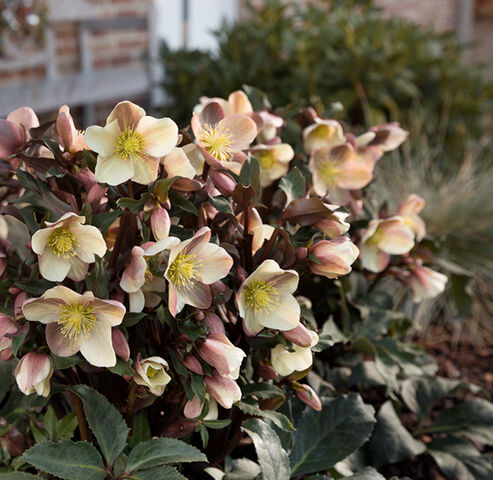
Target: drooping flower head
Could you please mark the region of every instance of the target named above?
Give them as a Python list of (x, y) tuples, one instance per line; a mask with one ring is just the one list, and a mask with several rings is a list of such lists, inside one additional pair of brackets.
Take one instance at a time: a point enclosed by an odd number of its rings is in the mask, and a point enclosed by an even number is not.
[(83, 280), (87, 273), (89, 264), (95, 262), (95, 254), (102, 258), (108, 249), (101, 233), (96, 227), (89, 225), (84, 225), (86, 218), (69, 211), (56, 222), (46, 222), (46, 227), (37, 231), (32, 238), (32, 249), (38, 255), (40, 272), (43, 277), (51, 281), (62, 281), (67, 277), (77, 281)]
[(227, 409), (231, 409), (232, 405), (240, 400), (242, 395), (241, 390), (236, 382), (228, 376), (222, 376), (218, 371), (214, 370), (211, 376), (205, 376), (204, 381), (207, 389), (211, 396), (222, 406)]
[(311, 155), (309, 163), (309, 169), (312, 174), (313, 182), (313, 188), (316, 194), (322, 197), (328, 194), (332, 201), (339, 204), (346, 203), (341, 200), (344, 196), (342, 190), (355, 190), (363, 188), (371, 181), (373, 172), (373, 164), (364, 161), (360, 161), (353, 146), (349, 143), (331, 148), (326, 148), (317, 150)]
[(297, 326), (300, 316), (300, 307), (293, 295), (298, 286), (299, 275), (293, 270), (284, 270), (273, 260), (268, 259), (263, 262), (243, 283), (236, 296), (236, 300), (240, 315), (244, 320), (244, 326), (249, 334), (256, 335), (265, 327), (280, 330), (291, 330)]
[(141, 246), (134, 246), (131, 252), (131, 258), (129, 263), (123, 273), (120, 283), (121, 288), (129, 294), (130, 312), (140, 312), (146, 307), (154, 307), (158, 305), (162, 298), (154, 292), (164, 293), (166, 286), (164, 278), (158, 275), (154, 275), (151, 270), (150, 265), (154, 258), (158, 259), (160, 253), (175, 246), (179, 243), (178, 239), (173, 237), (169, 237), (157, 242), (148, 242)]
[(360, 254), (362, 266), (368, 270), (377, 273), (382, 271), (388, 266), (391, 255), (401, 255), (409, 252), (414, 247), (414, 237), (413, 233), (405, 224), (402, 217), (396, 216), (383, 219), (377, 219), (371, 220), (367, 229), (362, 238), (360, 248)]
[(246, 149), (254, 139), (257, 133), (257, 128), (255, 123), (248, 115), (240, 114), (226, 115), (219, 103), (212, 101), (205, 106), (199, 114), (194, 113), (191, 124), (197, 145), (201, 148), (207, 163), (213, 168), (230, 170), (238, 174), (246, 157), (242, 150)]
[(315, 274), (324, 276), (331, 279), (351, 272), (351, 266), (357, 258), (359, 254), (358, 248), (353, 244), (349, 238), (345, 237), (340, 237), (332, 240), (323, 240), (318, 242), (309, 249), (309, 254), (317, 258), (317, 261), (313, 260), (309, 261), (310, 270)]
[(225, 335), (221, 334), (210, 334), (201, 346), (199, 352), (202, 359), (216, 368), (221, 375), (225, 376), (229, 376), (234, 379), (238, 378), (239, 374), (239, 369), (243, 360), (246, 355), (243, 350), (233, 345)]
[(122, 322), (125, 311), (125, 307), (117, 301), (97, 299), (90, 291), (81, 295), (64, 286), (57, 286), (48, 290), (40, 297), (27, 300), (21, 307), (25, 318), (30, 321), (37, 321), (46, 325), (46, 341), (52, 352), (61, 357), (68, 357), (80, 351), (83, 356), (90, 364), (100, 367), (110, 367), (116, 365), (116, 358), (112, 343), (111, 329)]
[(287, 174), (289, 167), (289, 162), (294, 158), (294, 151), (289, 144), (278, 143), (280, 144), (266, 145), (257, 145), (251, 148), (252, 154), (258, 158), (260, 165), (260, 178), (261, 186), (264, 187), (271, 185), (276, 180)]
[(95, 174), (99, 182), (117, 185), (130, 179), (141, 184), (148, 184), (156, 180), (161, 157), (169, 153), (175, 146), (178, 140), (178, 127), (170, 118), (157, 119), (147, 115), (142, 108), (128, 101), (118, 103), (107, 119), (105, 127), (93, 126), (87, 128), (85, 135), (85, 141), (90, 148), (99, 154), (97, 160)]
[(20, 390), (26, 395), (36, 393), (41, 396), (48, 397), (50, 393), (50, 380), (53, 373), (53, 363), (49, 356), (39, 352), (30, 352), (22, 357), (14, 372), (15, 379)]
[(19, 151), (30, 138), (29, 132), (31, 128), (39, 127), (39, 121), (34, 111), (29, 107), (20, 107), (9, 114), (6, 119), (0, 119), (0, 158), (5, 160), (12, 155)]
[(84, 138), (84, 133), (76, 129), (74, 123), (73, 119), (70, 113), (70, 109), (66, 104), (60, 107), (56, 123), (56, 127), (61, 143), (65, 150), (73, 154), (88, 148)]
[(411, 194), (405, 201), (398, 206), (396, 214), (403, 218), (404, 222), (414, 233), (418, 242), (422, 240), (426, 233), (426, 226), (419, 214), (423, 209), (425, 205), (425, 202), (423, 198), (415, 194)]
[(327, 120), (316, 117), (314, 117), (315, 123), (311, 124), (303, 130), (303, 143), (305, 151), (310, 154), (320, 149), (330, 149), (330, 148), (342, 145), (346, 142), (342, 127), (336, 120)]
[(180, 243), (171, 250), (168, 265), (165, 276), (169, 283), (169, 303), (168, 307), (173, 316), (179, 313), (186, 304), (202, 309), (210, 307), (212, 300), (211, 290), (209, 285), (225, 277), (229, 272), (233, 264), (233, 260), (223, 248), (213, 243), (210, 243), (211, 231), (208, 227), (203, 227), (195, 233), (193, 237)]
[(413, 293), (413, 302), (420, 302), (424, 299), (428, 299), (436, 297), (444, 291), (448, 280), (447, 276), (422, 265), (417, 265), (416, 267), (412, 268), (406, 282), (410, 287)]

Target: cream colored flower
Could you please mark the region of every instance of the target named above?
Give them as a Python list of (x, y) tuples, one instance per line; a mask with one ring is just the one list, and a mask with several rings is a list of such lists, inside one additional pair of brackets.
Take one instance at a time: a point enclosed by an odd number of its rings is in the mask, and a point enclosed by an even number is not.
[(207, 389), (211, 396), (222, 406), (227, 409), (231, 408), (233, 404), (241, 400), (241, 390), (235, 381), (229, 377), (221, 376), (215, 369), (211, 376), (205, 376), (204, 381)]
[(212, 300), (211, 291), (209, 285), (225, 277), (229, 272), (233, 264), (233, 260), (225, 250), (214, 243), (210, 243), (211, 232), (208, 227), (203, 227), (195, 233), (193, 237), (180, 243), (171, 250), (168, 265), (165, 276), (169, 283), (169, 298), (168, 307), (173, 316), (180, 312), (186, 304), (202, 309), (210, 307)]
[(205, 96), (200, 97), (200, 103), (193, 109), (198, 115), (206, 105), (211, 102), (218, 102), (223, 109), (226, 116), (236, 114), (251, 114), (253, 110), (251, 103), (246, 94), (240, 89), (229, 94), (228, 98), (227, 100), (219, 97), (212, 97), (212, 98)]
[(401, 255), (409, 252), (414, 247), (414, 237), (413, 233), (405, 224), (402, 217), (396, 216), (383, 219), (375, 219), (370, 221), (368, 228), (363, 235), (360, 247), (360, 255), (362, 266), (368, 270), (377, 273), (383, 271), (389, 264), (391, 255)]
[(280, 144), (266, 145), (257, 145), (251, 148), (251, 151), (254, 156), (258, 158), (260, 165), (260, 178), (261, 186), (264, 187), (271, 185), (276, 180), (287, 174), (289, 167), (289, 163), (294, 157), (294, 151), (289, 144), (278, 143)]
[(199, 352), (202, 359), (209, 364), (215, 367), (222, 376), (229, 376), (234, 379), (237, 379), (239, 375), (239, 370), (244, 357), (246, 357), (245, 351), (233, 345), (225, 335), (221, 334), (210, 334), (205, 340), (200, 347)]
[(217, 401), (213, 398), (206, 392), (204, 400), (201, 404), (199, 399), (196, 395), (192, 400), (187, 401), (184, 408), (184, 416), (187, 418), (192, 419), (200, 417), (204, 413), (204, 409), (207, 401), (207, 414), (201, 419), (205, 421), (210, 420), (218, 420), (218, 408)]
[[(262, 219), (256, 208), (251, 208), (249, 216), (249, 226), (250, 234), (252, 234), (252, 254), (255, 254), (263, 245), (266, 240), (270, 239), (276, 228), (268, 224), (263, 224)], [(237, 219), (242, 226), (244, 226), (244, 213), (242, 212), (237, 215)]]
[(293, 295), (298, 286), (299, 275), (293, 270), (282, 270), (274, 260), (269, 260), (264, 261), (243, 283), (236, 296), (236, 300), (240, 315), (244, 320), (244, 326), (251, 335), (256, 335), (265, 327), (280, 330), (291, 330), (297, 326), (300, 316), (300, 307)]
[(38, 255), (40, 272), (43, 277), (51, 281), (62, 281), (66, 277), (79, 282), (84, 279), (87, 273), (89, 264), (95, 262), (95, 255), (103, 257), (108, 249), (101, 233), (95, 226), (85, 225), (85, 218), (69, 211), (54, 223), (46, 222), (46, 227), (37, 231), (32, 238), (32, 249)]
[(426, 226), (419, 214), (423, 209), (425, 205), (425, 200), (421, 197), (415, 194), (411, 194), (405, 201), (398, 206), (397, 214), (403, 218), (405, 224), (413, 231), (416, 236), (416, 240), (419, 242), (423, 239), (426, 233)]
[(341, 125), (336, 120), (325, 120), (317, 117), (313, 124), (304, 129), (303, 134), (303, 142), (305, 151), (310, 154), (320, 149), (329, 149), (338, 146), (343, 145), (346, 141)]
[(194, 112), (191, 123), (196, 142), (201, 149), (206, 162), (212, 167), (218, 169), (226, 169), (238, 174), (246, 157), (242, 150), (246, 149), (254, 139), (257, 133), (257, 128), (255, 123), (248, 115), (240, 114), (226, 115), (219, 103), (213, 101), (207, 104), (198, 115)]
[(312, 342), (310, 347), (304, 347), (294, 344), (291, 350), (280, 344), (271, 349), (271, 364), (277, 373), (282, 376), (286, 376), (296, 371), (301, 372), (311, 367), (313, 360), (313, 355), (311, 349), (314, 346), (318, 343), (318, 336), (315, 332), (311, 332), (312, 338)]
[(413, 293), (413, 302), (420, 302), (424, 299), (428, 299), (436, 297), (444, 291), (448, 280), (447, 276), (419, 264), (417, 267), (412, 269), (407, 282), (411, 288)]
[(158, 305), (162, 298), (154, 292), (164, 293), (166, 286), (164, 278), (153, 274), (149, 265), (156, 259), (159, 263), (159, 254), (165, 250), (170, 249), (179, 243), (179, 239), (173, 237), (169, 237), (157, 242), (148, 242), (140, 247), (136, 246), (132, 248), (130, 262), (124, 271), (120, 283), (120, 287), (129, 294), (130, 312), (140, 312), (146, 307), (154, 307)]
[(97, 160), (95, 174), (99, 182), (117, 185), (130, 179), (141, 184), (148, 184), (156, 180), (161, 157), (169, 153), (175, 146), (178, 140), (178, 127), (170, 118), (157, 119), (147, 115), (142, 108), (128, 101), (118, 103), (107, 119), (105, 127), (93, 126), (87, 128), (85, 135), (85, 141), (90, 148), (99, 154)]
[(353, 244), (349, 238), (345, 237), (341, 237), (331, 240), (323, 240), (318, 242), (310, 248), (309, 252), (310, 256), (316, 257), (318, 261), (313, 260), (309, 260), (309, 267), (312, 272), (318, 275), (322, 275), (330, 279), (347, 274), (351, 272), (351, 266), (358, 257), (359, 251), (357, 247)]
[[(330, 238), (338, 237), (344, 234), (350, 229), (350, 224), (345, 219), (351, 214), (339, 211), (335, 211), (325, 218), (315, 223), (314, 226), (320, 230), (323, 234)], [(330, 209), (336, 209), (340, 207), (337, 205), (325, 205)]]
[(30, 321), (37, 321), (46, 325), (46, 341), (52, 352), (61, 357), (68, 357), (80, 351), (86, 360), (91, 364), (98, 367), (110, 367), (116, 365), (116, 358), (112, 343), (111, 327), (121, 324), (125, 313), (125, 307), (117, 301), (97, 299), (90, 291), (81, 295), (64, 286), (57, 286), (48, 290), (39, 298), (30, 299), (23, 303), (22, 310), (25, 318)]
[(26, 395), (36, 393), (41, 396), (48, 397), (50, 393), (50, 380), (53, 373), (53, 364), (51, 358), (47, 355), (37, 352), (28, 352), (19, 362), (14, 372), (15, 379), (20, 390)]
[(140, 358), (140, 354), (139, 352), (136, 362), (136, 370), (137, 374), (134, 378), (134, 380), (137, 384), (145, 386), (149, 388), (150, 392), (157, 396), (162, 395), (166, 386), (171, 380), (171, 378), (167, 372), (168, 365), (166, 361), (160, 357), (154, 356), (143, 359)]

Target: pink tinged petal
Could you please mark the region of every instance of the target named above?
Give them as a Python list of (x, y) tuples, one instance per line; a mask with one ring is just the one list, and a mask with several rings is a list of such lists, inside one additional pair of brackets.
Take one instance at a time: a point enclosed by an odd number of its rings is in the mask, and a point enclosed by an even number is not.
[(132, 161), (134, 170), (134, 175), (130, 178), (137, 183), (144, 185), (151, 183), (156, 180), (160, 163), (159, 158), (154, 157), (144, 154), (143, 154), (136, 158)]
[(218, 102), (212, 101), (207, 104), (201, 111), (198, 117), (201, 125), (214, 125), (220, 122), (225, 116), (224, 110)]
[(188, 289), (177, 289), (177, 296), (184, 304), (196, 307), (202, 309), (206, 309), (210, 307), (212, 302), (212, 297), (209, 285), (206, 285), (198, 281), (197, 281)]
[(56, 355), (63, 357), (68, 357), (73, 355), (79, 351), (80, 347), (79, 340), (81, 337), (76, 335), (71, 338), (62, 333), (62, 325), (55, 323), (50, 323), (46, 328), (45, 334), (47, 343), (51, 351)]
[(54, 229), (48, 228), (43, 228), (34, 233), (31, 240), (31, 246), (33, 250), (36, 254), (41, 254), (45, 250), (49, 237), (53, 233)]
[(202, 359), (214, 367), (223, 375), (229, 375), (241, 366), (243, 359), (246, 355), (240, 348), (234, 346), (224, 334), (210, 334), (200, 347), (199, 352)]
[(191, 122), (192, 131), (194, 135), (196, 143), (200, 146), (202, 146), (201, 142), (200, 141), (202, 130), (202, 125), (200, 121), (199, 115), (197, 113), (193, 113), (192, 117)]
[(233, 260), (227, 252), (221, 247), (212, 243), (203, 243), (193, 250), (193, 253), (197, 255), (196, 260), (202, 261), (202, 265), (198, 270), (200, 277), (200, 281), (205, 284), (209, 285), (227, 276), (233, 264)]
[(377, 246), (384, 252), (394, 255), (400, 255), (408, 252), (414, 247), (414, 235), (410, 229), (403, 225), (396, 225), (385, 228), (380, 227), (384, 232)]
[(371, 182), (373, 175), (372, 169), (367, 168), (366, 166), (353, 161), (345, 165), (343, 169), (338, 178), (337, 183), (340, 188), (352, 190), (360, 189), (365, 187)]
[(92, 293), (88, 292), (87, 291), (85, 295), (81, 295), (68, 288), (64, 286), (57, 286), (48, 290), (43, 294), (42, 299), (54, 299), (68, 303), (87, 303), (88, 298), (92, 298), (93, 297)]
[(73, 212), (68, 212), (64, 214), (56, 221), (54, 222), (45, 222), (46, 227), (59, 227), (63, 225), (63, 226), (67, 227), (73, 222), (85, 223), (85, 218), (84, 216), (80, 216)]
[(170, 312), (174, 317), (184, 308), (185, 304), (182, 298), (178, 295), (177, 291), (172, 283), (169, 283), (168, 290), (168, 308)]
[(165, 238), (169, 236), (169, 234), (171, 223), (169, 215), (166, 209), (160, 207), (156, 207), (153, 211), (151, 215), (151, 228), (154, 236), (156, 240), (160, 240)]
[(94, 298), (90, 302), (90, 306), (99, 324), (109, 325), (109, 327), (120, 325), (126, 312), (125, 306), (119, 302), (114, 300), (105, 300)]
[(68, 273), (67, 272), (67, 277), (75, 281), (80, 281), (84, 280), (86, 276), (88, 271), (89, 265), (78, 258), (78, 257), (74, 256), (69, 258), (68, 260), (70, 264), (70, 269)]
[(115, 152), (118, 138), (121, 132), (117, 121), (113, 121), (104, 127), (96, 126), (91, 126), (87, 128), (84, 135), (85, 141), (88, 147), (102, 156), (105, 157), (111, 156)]
[(384, 270), (388, 265), (390, 260), (390, 256), (389, 254), (379, 250), (376, 246), (365, 244), (360, 245), (360, 255), (361, 263), (362, 267), (374, 273), (378, 273)]
[(106, 321), (102, 321), (98, 317), (97, 321), (88, 336), (83, 335), (79, 336), (80, 348), (80, 352), (91, 365), (98, 367), (113, 367), (116, 363), (116, 357), (112, 342), (111, 327)]
[(112, 339), (112, 343), (115, 354), (121, 358), (125, 361), (128, 361), (130, 354), (130, 349), (127, 340), (123, 334), (120, 330), (115, 328), (116, 329), (112, 329), (111, 335)]
[[(19, 388), (24, 394), (28, 395), (35, 392), (38, 385), (51, 377), (53, 370), (51, 358), (47, 355), (37, 352), (30, 352), (21, 359), (14, 372), (15, 379)], [(41, 389), (43, 394), (47, 393)]]
[(149, 155), (155, 157), (160, 157), (170, 153), (177, 143), (178, 137), (178, 128), (175, 122), (169, 118), (163, 118), (157, 119), (150, 116), (144, 116), (139, 122), (135, 132), (139, 133), (144, 139), (144, 151)]
[(399, 205), (397, 210), (397, 214), (404, 217), (413, 215), (414, 214), (419, 214), (423, 209), (425, 205), (425, 200), (421, 197), (415, 194), (411, 194), (404, 202)]
[(279, 300), (279, 305), (273, 310), (267, 313), (256, 313), (261, 317), (260, 321), (266, 328), (277, 329), (282, 331), (286, 330), (290, 330), (296, 327), (299, 322), (301, 312), (300, 307), (296, 299), (291, 295), (287, 295), (285, 296), (281, 296)]
[(147, 267), (147, 263), (144, 257), (144, 251), (140, 246), (135, 246), (132, 248), (130, 261), (123, 273), (120, 283), (120, 287), (127, 292), (136, 292), (145, 284), (145, 274)]
[(50, 281), (59, 282), (65, 279), (71, 268), (71, 264), (69, 260), (62, 257), (59, 257), (53, 253), (51, 249), (47, 249), (42, 254), (38, 256), (40, 274), (46, 279)]
[(196, 176), (196, 171), (189, 160), (185, 152), (182, 148), (174, 148), (171, 152), (166, 155), (162, 161), (168, 177), (180, 176), (185, 178), (192, 179)]
[(73, 121), (68, 112), (60, 111), (57, 118), (56, 123), (56, 127), (60, 140), (61, 144), (65, 149), (70, 150), (72, 145), (75, 131), (75, 127)]
[(106, 157), (101, 155), (98, 156), (95, 170), (95, 174), (98, 182), (105, 183), (112, 185), (118, 185), (125, 182), (134, 176), (135, 174), (134, 162), (128, 159), (124, 159), (116, 153)]
[(205, 403), (200, 403), (200, 399), (199, 398), (195, 396), (192, 401), (187, 401), (184, 408), (184, 412), (183, 413), (186, 418), (193, 419), (199, 416), (203, 408), (204, 404)]
[(310, 347), (312, 344), (312, 336), (309, 330), (302, 324), (298, 323), (296, 327), (290, 330), (284, 331), (282, 333), (283, 336), (290, 341), (300, 346), (305, 347)]
[(23, 127), (7, 120), (0, 119), (0, 159), (6, 159), (20, 149), (24, 144), (26, 139)]
[(145, 296), (142, 290), (140, 288), (139, 290), (132, 292), (129, 293), (129, 311), (133, 313), (139, 313), (143, 311), (145, 307)]
[(232, 112), (236, 114), (247, 114), (253, 112), (253, 109), (250, 101), (247, 95), (241, 90), (238, 90), (231, 93), (228, 97), (228, 102), (231, 106)]
[(228, 409), (232, 407), (232, 405), (241, 399), (241, 390), (235, 381), (227, 377), (221, 376), (218, 372), (214, 371), (212, 376), (204, 378), (207, 389), (209, 392), (221, 406)]
[(182, 147), (183, 152), (185, 153), (189, 161), (195, 170), (197, 175), (201, 175), (203, 172), (203, 168), (205, 161), (204, 157), (200, 149), (195, 144), (191, 143), (186, 145)]
[(104, 256), (107, 250), (107, 247), (103, 237), (99, 229), (91, 225), (72, 224), (69, 229), (75, 236), (78, 243), (75, 247), (76, 255), (83, 261), (87, 263), (92, 263), (95, 261), (94, 254), (100, 257)]
[(188, 354), (188, 355), (184, 357), (183, 362), (186, 368), (195, 373), (202, 375), (204, 374), (201, 363), (200, 362), (197, 358), (190, 354)]
[(122, 101), (116, 105), (112, 111), (107, 119), (106, 126), (116, 120), (118, 121), (119, 128), (123, 131), (127, 129), (135, 130), (141, 118), (145, 116), (145, 110), (133, 103), (129, 101)]
[(36, 128), (40, 126), (39, 121), (33, 109), (29, 107), (25, 106), (17, 109), (13, 111), (7, 116), (7, 120), (20, 125), (24, 128), (27, 134), (31, 128)]
[(301, 388), (296, 388), (296, 393), (300, 400), (304, 403), (309, 406), (313, 409), (317, 411), (322, 411), (322, 405), (320, 400), (318, 396), (315, 392), (310, 386), (306, 385), (302, 385)]
[(155, 242), (148, 242), (142, 246), (145, 256), (152, 256), (160, 253), (165, 250), (174, 248), (176, 246), (180, 243), (179, 239), (175, 237), (167, 237)]
[(257, 128), (255, 123), (249, 116), (237, 114), (226, 117), (218, 123), (218, 130), (224, 130), (229, 128), (232, 138), (231, 148), (235, 150), (242, 150), (247, 148), (254, 140), (257, 134)]

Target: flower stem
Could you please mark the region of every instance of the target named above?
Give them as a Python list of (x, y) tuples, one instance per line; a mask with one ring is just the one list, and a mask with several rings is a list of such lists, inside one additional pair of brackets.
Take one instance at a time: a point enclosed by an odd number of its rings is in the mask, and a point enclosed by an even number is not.
[(134, 422), (135, 412), (136, 394), (138, 386), (135, 382), (132, 382), (129, 392), (127, 403), (126, 421), (128, 426), (130, 429), (129, 435), (132, 435), (133, 431), (133, 426)]
[(250, 215), (249, 213), (250, 207), (247, 206), (244, 210), (244, 217), (243, 221), (244, 225), (243, 240), (244, 267), (247, 272), (251, 274), (253, 266), (252, 249), (252, 237), (250, 234)]
[(78, 424), (79, 431), (81, 440), (84, 441), (89, 441), (89, 434), (81, 400), (74, 392), (70, 392)]

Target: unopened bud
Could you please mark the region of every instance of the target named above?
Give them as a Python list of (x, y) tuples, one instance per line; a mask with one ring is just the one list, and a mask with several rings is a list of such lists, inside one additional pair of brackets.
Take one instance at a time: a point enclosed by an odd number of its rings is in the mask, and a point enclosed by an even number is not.
[(119, 329), (115, 328), (112, 331), (112, 343), (115, 354), (121, 358), (125, 361), (128, 361), (130, 354), (130, 349), (127, 341), (125, 337)]
[(299, 346), (306, 347), (310, 347), (312, 343), (312, 335), (310, 331), (300, 323), (293, 329), (285, 331), (283, 331), (282, 334), (285, 338)]
[(201, 363), (200, 362), (197, 358), (190, 354), (186, 356), (185, 356), (183, 360), (183, 365), (191, 371), (197, 374), (202, 375), (204, 374)]

